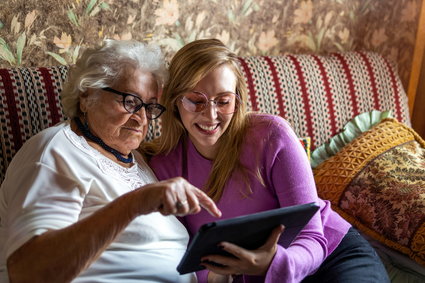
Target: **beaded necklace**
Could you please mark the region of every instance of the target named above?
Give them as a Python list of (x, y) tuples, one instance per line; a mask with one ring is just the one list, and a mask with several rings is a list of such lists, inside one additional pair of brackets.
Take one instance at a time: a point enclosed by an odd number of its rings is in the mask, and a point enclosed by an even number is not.
[(101, 146), (102, 148), (111, 153), (120, 161), (124, 163), (132, 163), (133, 161), (133, 157), (131, 153), (128, 156), (128, 158), (125, 158), (123, 154), (107, 145), (98, 137), (91, 133), (87, 124), (87, 123), (83, 124), (79, 118), (75, 116), (74, 121), (75, 121), (78, 128), (82, 133), (85, 137)]

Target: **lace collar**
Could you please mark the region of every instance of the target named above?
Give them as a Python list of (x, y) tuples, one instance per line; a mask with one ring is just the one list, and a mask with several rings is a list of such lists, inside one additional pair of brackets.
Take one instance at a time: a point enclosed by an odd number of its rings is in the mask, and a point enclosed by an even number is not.
[(93, 158), (100, 170), (104, 173), (126, 182), (133, 190), (142, 186), (157, 181), (154, 175), (144, 160), (139, 156), (135, 156), (132, 151), (134, 163), (131, 167), (127, 168), (113, 161), (88, 144), (86, 140), (83, 136), (79, 136), (70, 128), (70, 122), (66, 122), (64, 130), (65, 135), (70, 141), (74, 145), (79, 149)]

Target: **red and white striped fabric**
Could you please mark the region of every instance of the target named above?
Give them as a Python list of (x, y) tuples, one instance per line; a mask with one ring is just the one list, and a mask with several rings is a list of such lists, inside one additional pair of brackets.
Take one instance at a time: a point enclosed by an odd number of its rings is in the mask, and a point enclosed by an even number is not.
[(274, 57), (264, 56), (244, 57), (239, 60), (245, 76), (249, 91), (249, 109), (257, 111), (279, 115), (287, 119), (298, 135), (311, 137), (313, 149), (325, 142), (331, 137), (340, 132), (345, 124), (358, 114), (373, 110), (391, 110), (395, 118), (410, 126), (410, 121), (406, 94), (394, 66), (380, 55), (370, 52), (349, 52), (331, 54), (326, 56), (306, 55), (287, 55)]
[(0, 69), (0, 140), (1, 149), (0, 164), (0, 181), (4, 180), (4, 175), (7, 167), (15, 154), (23, 144), (28, 139), (43, 129), (53, 125), (64, 119), (60, 102), (59, 94), (62, 89), (62, 84), (66, 77), (68, 68), (65, 66), (58, 67), (38, 68), (7, 68)]
[[(273, 57), (265, 56), (243, 57), (239, 58), (249, 91), (248, 108), (253, 110), (282, 116), (291, 123), (298, 136), (311, 138), (312, 149), (325, 142), (340, 131), (344, 124), (360, 113), (372, 110), (392, 110), (394, 118), (410, 126), (407, 99), (396, 70), (392, 64), (376, 53), (364, 52), (348, 52), (325, 56), (305, 55), (285, 55)], [(58, 66), (56, 67), (24, 68), (0, 68), (0, 144), (1, 148), (0, 165), (0, 182), (4, 179), (5, 171), (13, 156), (26, 140), (43, 129), (53, 125), (64, 119), (59, 97), (68, 71), (68, 66)], [(148, 134), (148, 140), (160, 134), (160, 121), (153, 122)]]

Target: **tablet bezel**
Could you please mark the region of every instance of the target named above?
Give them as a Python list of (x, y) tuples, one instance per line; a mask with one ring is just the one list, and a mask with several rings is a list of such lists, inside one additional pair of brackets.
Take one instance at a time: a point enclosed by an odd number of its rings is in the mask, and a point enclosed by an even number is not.
[(319, 205), (314, 202), (310, 203), (274, 209), (270, 210), (228, 219), (215, 221), (202, 225), (190, 243), (186, 251), (177, 268), (177, 270), (180, 274), (184, 274), (204, 269), (200, 264), (201, 258), (207, 255), (215, 254), (230, 255), (218, 247), (218, 244), (223, 241), (230, 242), (247, 249), (255, 249), (264, 244), (273, 229), (280, 224), (284, 225), (285, 229), (279, 240), (279, 244), (287, 248), (312, 217), (319, 210)]

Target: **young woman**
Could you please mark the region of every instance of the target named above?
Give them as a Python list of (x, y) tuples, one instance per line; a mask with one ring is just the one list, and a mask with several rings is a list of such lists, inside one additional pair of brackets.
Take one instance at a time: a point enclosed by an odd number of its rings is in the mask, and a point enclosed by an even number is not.
[[(237, 56), (215, 38), (192, 42), (181, 49), (173, 58), (170, 65), (170, 78), (162, 95), (162, 102), (168, 110), (162, 117), (162, 136), (147, 149), (155, 156), (149, 162), (160, 180), (181, 175), (194, 185), (203, 189), (217, 204), (224, 218), (228, 218), (286, 206), (315, 202), (320, 205), (320, 209), (291, 245), (285, 249), (277, 242), (282, 229), (276, 228), (263, 246), (256, 250), (247, 250), (229, 243), (221, 243), (222, 248), (236, 257), (209, 255), (204, 258), (206, 270), (198, 273), (198, 279), (202, 282), (219, 278), (215, 274), (232, 276), (236, 282), (389, 282), (388, 276), (379, 258), (373, 249), (350, 224), (333, 211), (329, 201), (322, 200), (318, 197), (312, 172), (306, 155), (290, 125), (280, 117), (246, 112), (247, 91), (242, 74), (239, 68)], [(202, 212), (195, 215), (188, 215), (181, 219), (191, 233), (195, 233), (202, 224), (214, 220), (208, 213)], [(218, 263), (225, 266), (219, 267), (208, 262)]]

